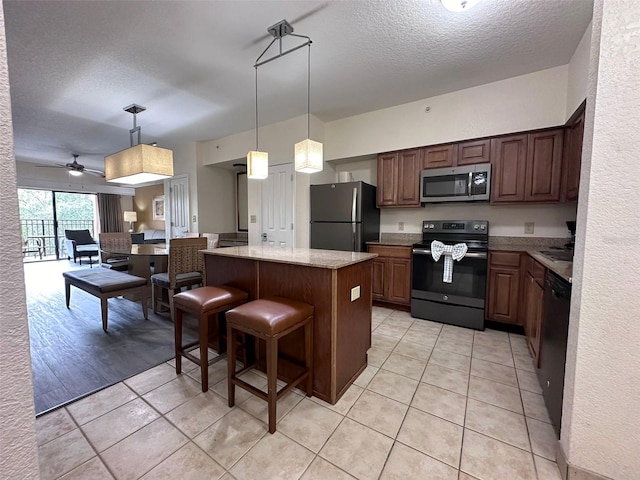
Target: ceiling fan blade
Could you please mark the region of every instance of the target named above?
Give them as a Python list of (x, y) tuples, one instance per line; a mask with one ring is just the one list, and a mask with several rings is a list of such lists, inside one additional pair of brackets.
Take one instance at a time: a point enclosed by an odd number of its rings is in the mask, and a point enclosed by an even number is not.
[[(326, 2), (297, 17), (289, 22), (295, 29), (297, 23), (305, 19), (314, 15), (329, 6), (329, 2)], [(243, 50), (251, 47), (255, 45), (263, 42), (274, 37), (269, 33), (267, 33), (255, 39), (244, 47), (243, 46)]]
[(57, 164), (55, 165), (36, 165), (36, 167), (54, 168), (67, 168), (67, 166), (65, 165)]
[(89, 169), (85, 168), (83, 171), (83, 173), (89, 173), (87, 174), (98, 176), (104, 178), (105, 176), (104, 172), (97, 170)]

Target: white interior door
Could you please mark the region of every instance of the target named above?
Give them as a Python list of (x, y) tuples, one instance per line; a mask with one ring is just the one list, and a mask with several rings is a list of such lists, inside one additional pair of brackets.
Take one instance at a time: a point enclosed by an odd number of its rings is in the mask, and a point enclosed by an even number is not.
[(263, 181), (262, 188), (262, 239), (271, 245), (283, 247), (293, 247), (294, 217), (293, 186), (293, 164), (288, 164), (270, 166), (268, 177)]
[(169, 203), (170, 225), (170, 238), (183, 237), (189, 230), (190, 225), (189, 196), (189, 185), (187, 176), (178, 176), (170, 179), (169, 184), (170, 188), (169, 193), (170, 199)]

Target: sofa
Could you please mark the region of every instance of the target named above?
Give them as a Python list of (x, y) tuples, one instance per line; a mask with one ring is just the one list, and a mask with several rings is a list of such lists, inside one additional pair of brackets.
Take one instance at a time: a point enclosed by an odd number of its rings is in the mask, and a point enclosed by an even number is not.
[(144, 244), (153, 244), (166, 243), (166, 237), (165, 230), (153, 229), (145, 229), (140, 233), (144, 233)]
[(73, 256), (74, 264), (78, 258), (81, 264), (81, 256), (89, 257), (90, 263), (92, 263), (91, 257), (99, 255), (97, 254), (99, 249), (96, 241), (92, 237), (88, 229), (82, 230), (65, 230), (65, 246), (67, 253), (68, 261)]

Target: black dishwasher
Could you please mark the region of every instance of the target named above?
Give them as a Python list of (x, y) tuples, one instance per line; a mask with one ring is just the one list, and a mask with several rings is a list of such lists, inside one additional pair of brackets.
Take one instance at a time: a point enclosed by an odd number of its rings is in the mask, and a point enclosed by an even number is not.
[(540, 355), (540, 368), (538, 372), (538, 376), (542, 389), (545, 403), (557, 435), (560, 436), (565, 369), (571, 293), (571, 284), (551, 271), (547, 271), (545, 282), (544, 303), (544, 316), (541, 336)]

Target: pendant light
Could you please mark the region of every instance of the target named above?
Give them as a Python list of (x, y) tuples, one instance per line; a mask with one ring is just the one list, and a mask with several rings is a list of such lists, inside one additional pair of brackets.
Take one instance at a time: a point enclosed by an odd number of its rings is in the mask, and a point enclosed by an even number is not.
[[(105, 180), (110, 182), (133, 185), (170, 178), (173, 174), (173, 152), (167, 149), (141, 143), (141, 127), (137, 126), (136, 115), (147, 108), (133, 104), (123, 110), (133, 114), (133, 128), (129, 130), (131, 147), (121, 151), (105, 157)], [(137, 144), (134, 146), (134, 136), (137, 132)]]
[(309, 42), (308, 49), (307, 76), (307, 139), (295, 144), (294, 152), (295, 166), (295, 170), (302, 173), (313, 173), (322, 171), (323, 167), (323, 147), (322, 143), (310, 139), (310, 50), (311, 42)]
[(259, 151), (258, 136), (258, 71), (256, 66), (255, 69), (255, 123), (256, 145), (256, 149), (253, 151), (249, 151), (247, 155), (247, 178), (254, 179), (265, 179), (268, 175), (268, 153), (266, 152)]
[[(323, 166), (323, 147), (321, 143), (311, 140), (309, 136), (310, 128), (310, 46), (312, 42), (308, 36), (294, 34), (293, 26), (285, 19), (268, 28), (267, 32), (274, 37), (272, 41), (257, 59), (254, 65), (256, 72), (256, 151), (249, 151), (247, 158), (248, 178), (266, 178), (268, 174), (268, 153), (258, 151), (258, 88), (257, 73), (258, 67), (302, 48), (308, 45), (307, 80), (307, 139), (294, 145), (295, 170), (299, 172), (310, 173), (321, 171)], [(283, 52), (282, 47), (282, 38), (289, 35), (307, 40), (303, 43)], [(279, 44), (279, 53), (265, 60), (261, 59), (277, 40)]]

